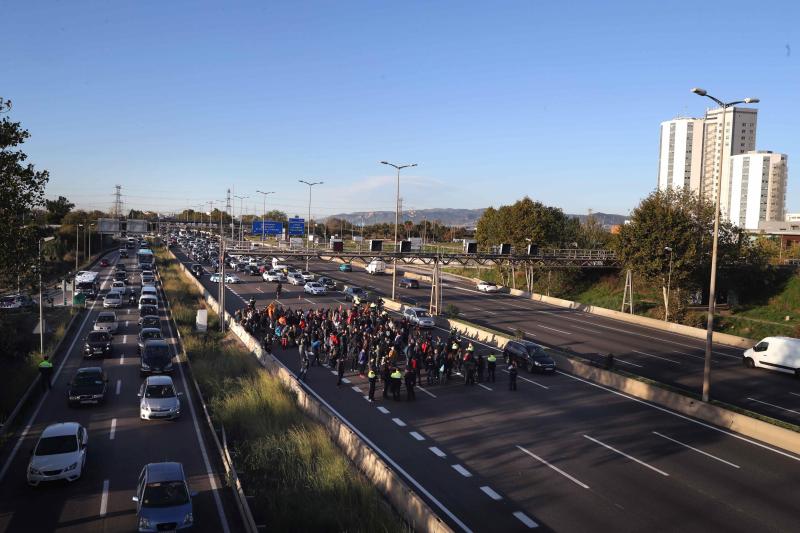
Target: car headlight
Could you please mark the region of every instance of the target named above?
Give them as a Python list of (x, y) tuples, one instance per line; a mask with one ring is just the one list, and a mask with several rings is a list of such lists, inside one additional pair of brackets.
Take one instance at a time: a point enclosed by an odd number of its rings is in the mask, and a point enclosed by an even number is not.
[(190, 512), (185, 515), (183, 524), (186, 525), (191, 524), (193, 521), (193, 513)]
[(107, 343), (106, 345), (106, 349), (110, 349), (111, 347), (111, 343)]
[(139, 528), (142, 529), (149, 529), (151, 528), (151, 524), (148, 518), (144, 517), (140, 517), (139, 520)]
[(173, 365), (172, 361), (171, 361), (167, 363), (164, 368), (172, 368), (173, 366)]
[(103, 394), (95, 394), (91, 397), (93, 397), (93, 399), (99, 399), (103, 398)]
[(64, 470), (68, 471), (71, 471), (76, 469), (78, 465), (78, 462), (74, 462), (76, 463), (73, 463), (68, 467)]
[(540, 362), (536, 361), (534, 361), (534, 365), (537, 366), (542, 366)]
[(149, 370), (151, 366), (144, 362), (141, 363), (141, 368), (145, 370)]
[(38, 475), (41, 474), (41, 471), (31, 466), (29, 469), (30, 474), (34, 475)]
[(72, 401), (76, 401), (80, 398), (76, 395), (69, 394), (69, 400)]

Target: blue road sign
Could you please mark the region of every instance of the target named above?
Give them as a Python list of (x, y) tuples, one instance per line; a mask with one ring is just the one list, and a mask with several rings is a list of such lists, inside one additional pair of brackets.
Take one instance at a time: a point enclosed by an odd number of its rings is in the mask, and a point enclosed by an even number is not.
[(290, 218), (288, 222), (288, 233), (290, 236), (294, 235), (298, 235), (302, 236), (305, 232), (305, 220), (302, 218)]
[[(268, 220), (264, 222), (264, 229), (263, 233), (270, 235), (281, 235), (283, 231), (283, 224), (278, 221), (272, 221)], [(258, 220), (252, 222), (252, 235), (262, 235), (262, 221)]]

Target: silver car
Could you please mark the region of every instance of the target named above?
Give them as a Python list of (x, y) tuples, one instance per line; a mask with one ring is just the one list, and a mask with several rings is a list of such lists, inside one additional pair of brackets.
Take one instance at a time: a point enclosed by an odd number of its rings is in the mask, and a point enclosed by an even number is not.
[(132, 498), (137, 506), (137, 526), (139, 532), (173, 531), (191, 528), (194, 524), (192, 500), (196, 493), (190, 492), (186, 479), (182, 464), (174, 462), (152, 463), (145, 466), (140, 474), (136, 490), (136, 495)]
[(105, 331), (114, 334), (118, 331), (118, 321), (115, 313), (111, 311), (104, 311), (99, 313), (94, 323), (93, 328), (94, 331)]
[(179, 417), (181, 413), (181, 405), (179, 397), (183, 394), (176, 391), (171, 377), (163, 375), (149, 376), (142, 385), (138, 394), (140, 401), (140, 418), (143, 420), (162, 419), (174, 419)]
[(106, 294), (103, 301), (103, 308), (120, 308), (123, 302), (123, 298), (120, 292), (114, 290)]

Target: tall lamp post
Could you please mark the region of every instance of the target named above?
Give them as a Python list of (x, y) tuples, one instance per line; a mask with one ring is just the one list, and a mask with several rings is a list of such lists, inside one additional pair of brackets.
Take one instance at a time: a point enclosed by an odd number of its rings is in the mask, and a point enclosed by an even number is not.
[(44, 355), (44, 343), (43, 339), (44, 335), (43, 310), (42, 277), (42, 261), (41, 257), (42, 251), (42, 246), (44, 242), (48, 242), (54, 240), (54, 236), (48, 236), (50, 237), (39, 238), (38, 257), (39, 290), (39, 319), (40, 341), (40, 353)]
[(243, 239), (243, 200), (249, 198), (249, 196), (244, 196), (234, 195), (234, 197), (240, 199), (240, 234), (239, 238), (240, 244)]
[(306, 251), (307, 251), (306, 262), (306, 272), (309, 268), (309, 244), (311, 236), (311, 225), (310, 227), (311, 219), (311, 192), (312, 188), (316, 185), (323, 184), (323, 181), (315, 182), (311, 182), (304, 180), (297, 180), (301, 183), (308, 185), (309, 189), (308, 215), (307, 226)]
[(668, 246), (663, 249), (669, 253), (669, 263), (668, 278), (666, 294), (665, 309), (665, 322), (668, 322), (669, 310), (670, 295), (671, 277), (673, 262), (673, 248)]
[(715, 211), (709, 293), (709, 299), (703, 380), (702, 391), (702, 402), (709, 402), (711, 359), (713, 340), (713, 323), (715, 311), (717, 263), (720, 214), (721, 190), (725, 148), (725, 124), (727, 108), (740, 104), (754, 104), (759, 102), (759, 98), (750, 98), (726, 103), (708, 94), (706, 90), (699, 88), (693, 88), (692, 93), (709, 98), (722, 108), (720, 159), (717, 182), (715, 188)]
[(76, 264), (75, 268), (76, 274), (77, 274), (79, 266), (79, 246), (80, 242), (79, 231), (82, 226), (83, 228), (83, 224), (76, 224)]
[(276, 193), (272, 191), (265, 192), (258, 189), (256, 192), (263, 195), (263, 202), (262, 215), (261, 219), (262, 221), (262, 232), (261, 241), (263, 242), (265, 239), (265, 228), (266, 206), (266, 199), (267, 195)]
[(379, 163), (393, 167), (397, 170), (396, 201), (396, 215), (394, 237), (394, 251), (395, 255), (393, 261), (392, 289), (391, 298), (395, 300), (396, 282), (397, 260), (398, 231), (399, 219), (400, 191), (400, 171), (405, 168), (416, 167), (417, 163), (398, 165), (385, 161)]

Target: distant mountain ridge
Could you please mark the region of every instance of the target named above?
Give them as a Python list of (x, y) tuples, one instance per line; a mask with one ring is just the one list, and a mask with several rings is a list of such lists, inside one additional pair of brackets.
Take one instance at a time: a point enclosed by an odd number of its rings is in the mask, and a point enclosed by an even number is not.
[[(420, 224), (423, 220), (436, 221), (448, 226), (454, 226), (475, 227), (486, 208), (469, 209), (447, 208), (433, 208), (402, 211), (402, 221), (409, 220)], [(343, 219), (352, 224), (359, 225), (363, 222), (366, 225), (385, 223), (395, 223), (395, 211), (372, 211), (370, 212), (356, 212), (331, 215), (329, 218)], [(592, 213), (602, 225), (606, 227), (623, 223), (628, 217), (623, 215), (600, 213)], [(568, 216), (584, 221), (588, 215), (569, 214)]]

